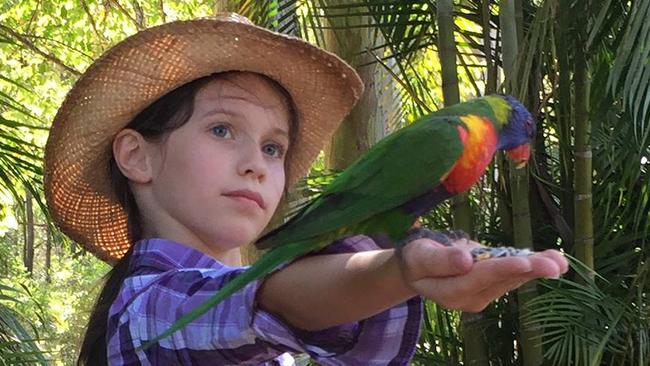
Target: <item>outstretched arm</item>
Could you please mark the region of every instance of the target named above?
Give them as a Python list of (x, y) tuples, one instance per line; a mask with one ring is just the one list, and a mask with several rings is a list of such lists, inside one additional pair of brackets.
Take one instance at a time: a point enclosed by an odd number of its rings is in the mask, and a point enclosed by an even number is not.
[(418, 239), (405, 247), (400, 260), (393, 250), (377, 250), (357, 253), (318, 255), (299, 260), (267, 278), (257, 296), (258, 303), (261, 308), (279, 317), (296, 328), (313, 331), (367, 318), (417, 295), (426, 297), (445, 307), (474, 312), (482, 310), (493, 300), (533, 279), (546, 277), (555, 278), (568, 270), (568, 263), (558, 251), (550, 250), (527, 257), (497, 258), (474, 263), (469, 252), (470, 246), (446, 247), (428, 239)]

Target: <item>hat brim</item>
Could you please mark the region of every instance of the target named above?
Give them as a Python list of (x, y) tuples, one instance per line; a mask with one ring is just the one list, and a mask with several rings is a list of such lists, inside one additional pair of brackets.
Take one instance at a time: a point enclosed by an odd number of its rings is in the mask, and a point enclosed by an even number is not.
[(263, 74), (275, 80), (289, 92), (295, 105), (298, 123), (287, 174), (289, 185), (294, 184), (309, 168), (314, 159), (359, 98), (363, 90), (363, 84), (354, 70), (338, 57), (297, 38), (273, 32), (245, 22), (235, 16), (227, 16), (169, 23), (142, 31), (124, 40), (106, 52), (89, 68), (70, 91), (55, 117), (46, 146), (45, 161), (45, 190), (49, 209), (54, 220), (64, 233), (104, 261), (114, 264), (130, 247), (126, 224), (126, 216), (111, 190), (108, 165), (113, 137), (143, 109), (168, 92), (188, 82), (214, 73), (237, 70)]

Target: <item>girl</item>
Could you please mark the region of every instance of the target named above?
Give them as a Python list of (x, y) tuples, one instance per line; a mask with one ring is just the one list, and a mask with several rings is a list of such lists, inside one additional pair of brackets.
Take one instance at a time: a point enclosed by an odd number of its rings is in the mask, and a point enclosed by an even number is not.
[(91, 316), (78, 361), (79, 365), (180, 365), (293, 365), (290, 352), (305, 352), (324, 365), (404, 365), (411, 359), (419, 333), (422, 295), (448, 307), (477, 312), (495, 298), (533, 278), (556, 277), (567, 270), (567, 263), (557, 251), (549, 251), (525, 258), (503, 258), (473, 264), (467, 246), (445, 247), (425, 238), (409, 243), (397, 257), (393, 250), (379, 250), (369, 237), (359, 236), (338, 240), (321, 253), (303, 258), (246, 287), (186, 327), (144, 351), (135, 351), (242, 271), (239, 248), (254, 241), (270, 221), (288, 186), (295, 183), (359, 98), (363, 87), (355, 71), (335, 56), (299, 40), (258, 28), (239, 16), (231, 14), (208, 19), (172, 23), (143, 31), (115, 46), (92, 65), (72, 89), (57, 114), (46, 149), (46, 193), (52, 216), (64, 232), (102, 259), (114, 264)]

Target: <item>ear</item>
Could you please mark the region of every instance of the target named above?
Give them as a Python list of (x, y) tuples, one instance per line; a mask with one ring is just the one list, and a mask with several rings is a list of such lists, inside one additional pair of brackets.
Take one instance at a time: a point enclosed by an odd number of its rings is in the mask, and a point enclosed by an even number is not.
[(140, 133), (132, 129), (127, 128), (120, 131), (113, 140), (112, 148), (114, 157), (117, 165), (121, 172), (131, 181), (137, 183), (148, 183), (152, 178), (152, 169), (149, 144)]

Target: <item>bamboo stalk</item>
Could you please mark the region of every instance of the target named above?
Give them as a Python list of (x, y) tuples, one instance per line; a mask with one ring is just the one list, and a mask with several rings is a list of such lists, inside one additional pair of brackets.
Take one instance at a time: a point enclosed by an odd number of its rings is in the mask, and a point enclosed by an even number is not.
[[(572, 117), (571, 114), (571, 82), (570, 78), (571, 68), (569, 63), (568, 52), (564, 52), (568, 47), (568, 37), (570, 5), (569, 2), (559, 0), (557, 17), (558, 17), (556, 42), (558, 69), (558, 85), (555, 103), (556, 103), (556, 115), (558, 127), (560, 174), (560, 185), (564, 188), (561, 194), (561, 200), (560, 204), (562, 214), (569, 227), (573, 227), (574, 215), (573, 192), (573, 172), (571, 124)], [(572, 248), (573, 237), (569, 242), (563, 243), (565, 248)]]
[[(457, 57), (456, 43), (454, 37), (453, 0), (444, 0), (438, 2), (437, 8), (438, 30), (438, 50), (441, 66), (442, 87), (443, 91), (444, 105), (448, 106), (459, 103), (460, 99), (458, 83), (457, 65), (456, 61)], [(454, 222), (454, 228), (465, 231), (472, 236), (473, 222), (473, 213), (470, 207), (467, 194), (454, 196), (452, 203)]]
[(576, 258), (592, 269), (594, 268), (593, 247), (594, 243), (593, 232), (592, 182), (593, 178), (591, 140), (591, 124), (589, 118), (589, 83), (588, 66), (584, 49), (586, 36), (586, 20), (582, 15), (578, 15), (577, 20), (578, 35), (575, 44), (574, 76), (575, 94), (574, 102), (575, 116), (575, 182), (574, 186), (575, 218), (574, 241)]
[[(449, 106), (460, 102), (460, 97), (458, 81), (456, 41), (454, 35), (453, 0), (439, 0), (437, 4), (438, 42), (438, 50), (441, 66), (443, 97), (445, 106)], [(471, 365), (489, 365), (488, 348), (480, 325), (483, 315), (479, 314), (461, 314), (461, 328), (464, 350), (464, 364)], [(466, 193), (453, 198), (452, 204), (454, 227), (473, 235), (473, 212)]]
[(487, 81), (486, 84), (485, 94), (491, 94), (496, 92), (497, 88), (497, 68), (493, 58), (491, 29), (491, 0), (482, 0), (482, 10), (483, 32), (483, 45), (486, 62)]
[[(510, 178), (512, 205), (513, 241), (517, 248), (533, 249), (533, 243), (529, 194), (529, 169), (519, 169), (510, 165)], [(521, 361), (523, 366), (538, 366), (543, 364), (543, 354), (541, 332), (538, 325), (527, 324), (523, 321), (528, 313), (527, 302), (537, 296), (536, 282), (529, 282), (517, 290), (519, 314), (519, 341), (521, 349)], [(513, 80), (517, 79), (516, 70), (516, 63), (518, 54), (517, 9), (522, 7), (517, 4), (520, 0), (501, 0), (500, 5), (500, 17), (502, 40), (504, 74), (508, 80), (506, 92), (512, 93)], [(527, 89), (517, 91), (516, 95), (523, 96), (529, 94)], [(537, 77), (532, 74), (527, 77)]]
[[(531, 220), (531, 215), (529, 203), (529, 181), (530, 181), (528, 169), (517, 169), (513, 166), (510, 167), (510, 178), (512, 198), (512, 208), (514, 243), (517, 248), (527, 248), (529, 249), (533, 247), (533, 240)], [(520, 287), (517, 291), (517, 295), (519, 307), (519, 337), (522, 353), (522, 366), (537, 366), (543, 364), (543, 357), (541, 339), (541, 330), (538, 325), (529, 325), (522, 321), (528, 316), (529, 311), (527, 307), (527, 303), (538, 295), (536, 281), (532, 281)]]

